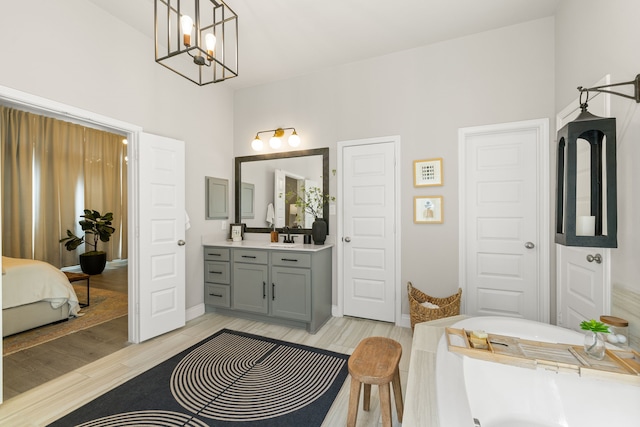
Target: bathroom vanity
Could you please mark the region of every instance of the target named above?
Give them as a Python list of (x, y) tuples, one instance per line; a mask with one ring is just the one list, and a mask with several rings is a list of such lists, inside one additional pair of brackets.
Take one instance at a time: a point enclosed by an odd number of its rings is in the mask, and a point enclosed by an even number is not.
[(216, 242), (204, 246), (204, 295), (206, 310), (262, 321), (303, 328), (313, 334), (331, 317), (332, 294), (332, 245), (291, 244), (242, 241), (240, 242)]

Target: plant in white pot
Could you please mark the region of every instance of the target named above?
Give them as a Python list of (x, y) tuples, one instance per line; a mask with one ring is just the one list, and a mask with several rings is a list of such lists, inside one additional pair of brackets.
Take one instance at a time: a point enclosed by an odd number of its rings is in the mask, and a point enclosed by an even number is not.
[(103, 215), (99, 212), (94, 210), (84, 209), (84, 215), (80, 215), (81, 219), (79, 223), (82, 229), (85, 234), (80, 237), (75, 235), (71, 230), (67, 230), (67, 237), (60, 239), (60, 243), (64, 242), (65, 246), (68, 251), (72, 251), (85, 242), (91, 248), (79, 256), (80, 265), (83, 272), (87, 274), (99, 274), (104, 270), (106, 263), (106, 252), (97, 250), (98, 241), (109, 242), (111, 235), (115, 232), (115, 228), (112, 227), (113, 213), (109, 212)]

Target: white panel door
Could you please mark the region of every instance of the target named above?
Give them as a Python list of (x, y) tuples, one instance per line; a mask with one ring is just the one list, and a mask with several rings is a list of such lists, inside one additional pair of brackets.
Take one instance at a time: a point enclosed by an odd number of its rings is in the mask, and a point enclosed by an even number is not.
[[(609, 266), (608, 250), (601, 248), (590, 248), (568, 247), (561, 245), (557, 245), (557, 256), (560, 275), (557, 280), (561, 285), (558, 290), (558, 304), (559, 308), (558, 324), (571, 329), (580, 330), (579, 324), (584, 320), (598, 319), (601, 314), (609, 314), (603, 310), (609, 300), (607, 292), (602, 285), (603, 270), (607, 271)], [(597, 259), (588, 260), (589, 254)], [(596, 255), (600, 255), (599, 259)]]
[(395, 175), (394, 144), (390, 142), (365, 145), (346, 146), (342, 148), (343, 168), (343, 187), (342, 191), (343, 217), (343, 254), (344, 314), (359, 317), (391, 322), (395, 321), (395, 206)]
[(139, 305), (139, 340), (144, 341), (185, 325), (185, 177), (184, 142), (149, 134), (141, 134), (139, 146), (139, 184), (140, 206), (139, 210), (140, 268)]
[(541, 321), (540, 287), (549, 282), (540, 277), (539, 267), (540, 251), (540, 234), (539, 217), (542, 213), (539, 204), (540, 198), (538, 184), (538, 150), (542, 137), (540, 128), (524, 121), (520, 127), (516, 124), (496, 125), (461, 130), (461, 147), (464, 151), (462, 168), (464, 172), (464, 187), (461, 214), (465, 227), (462, 236), (465, 261), (466, 313), (472, 315), (501, 315)]

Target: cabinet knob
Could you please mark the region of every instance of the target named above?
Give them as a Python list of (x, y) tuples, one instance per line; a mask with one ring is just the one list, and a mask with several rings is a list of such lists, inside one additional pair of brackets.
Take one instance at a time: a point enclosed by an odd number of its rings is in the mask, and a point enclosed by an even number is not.
[(183, 240), (178, 240), (177, 244), (179, 245), (177, 246), (183, 246), (187, 243)]

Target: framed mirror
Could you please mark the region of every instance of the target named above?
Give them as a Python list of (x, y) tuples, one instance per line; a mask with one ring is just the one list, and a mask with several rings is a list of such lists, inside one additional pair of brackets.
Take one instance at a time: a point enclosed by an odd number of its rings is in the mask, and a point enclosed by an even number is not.
[[(316, 186), (322, 189), (323, 194), (328, 194), (329, 184), (329, 148), (314, 149), (239, 157), (235, 157), (235, 222), (246, 224), (245, 232), (258, 233), (267, 233), (271, 231), (274, 223), (279, 230), (284, 226), (289, 226), (293, 234), (310, 234), (312, 220), (295, 206), (295, 198), (291, 194), (299, 192), (301, 188)], [(328, 223), (328, 202), (323, 208), (323, 218)]]

